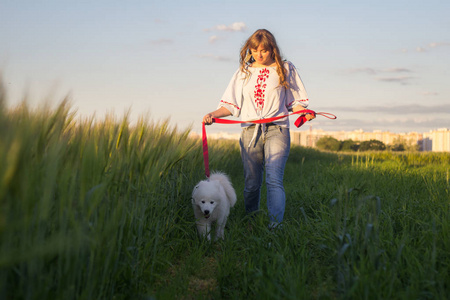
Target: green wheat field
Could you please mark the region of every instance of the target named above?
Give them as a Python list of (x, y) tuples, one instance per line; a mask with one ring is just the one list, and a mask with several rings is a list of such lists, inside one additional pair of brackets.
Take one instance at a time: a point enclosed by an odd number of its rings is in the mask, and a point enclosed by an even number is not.
[(26, 104), (7, 110), (3, 91), (0, 95), (0, 214), (0, 299), (446, 299), (450, 293), (450, 153), (394, 153), (390, 152), (346, 154), (327, 153), (300, 147), (292, 147), (285, 174), (287, 201), (285, 220), (282, 229), (271, 231), (267, 229), (268, 220), (263, 190), (261, 213), (251, 220), (244, 213), (242, 168), (237, 141), (210, 141), (211, 170), (225, 171), (231, 178), (238, 195), (238, 202), (232, 210), (225, 231), (225, 240), (210, 243), (198, 237), (190, 197), (194, 185), (204, 178), (201, 142), (189, 136), (189, 130), (179, 130), (168, 121), (154, 121), (144, 118), (132, 126), (126, 114), (120, 119), (110, 116), (102, 120), (78, 118), (66, 100), (56, 107), (29, 108)]

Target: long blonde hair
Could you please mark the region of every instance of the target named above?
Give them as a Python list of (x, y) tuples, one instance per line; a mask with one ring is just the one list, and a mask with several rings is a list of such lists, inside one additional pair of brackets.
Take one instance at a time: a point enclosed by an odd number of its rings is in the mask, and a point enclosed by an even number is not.
[(279, 82), (283, 87), (288, 88), (289, 85), (286, 79), (286, 74), (287, 72), (283, 64), (283, 61), (278, 47), (275, 38), (272, 33), (265, 29), (259, 29), (249, 37), (241, 49), (240, 54), (240, 67), (241, 71), (245, 73), (247, 78), (250, 76), (250, 72), (247, 67), (251, 62), (251, 49), (257, 49), (261, 45), (272, 53), (272, 57), (275, 61), (277, 66), (277, 72), (279, 76)]

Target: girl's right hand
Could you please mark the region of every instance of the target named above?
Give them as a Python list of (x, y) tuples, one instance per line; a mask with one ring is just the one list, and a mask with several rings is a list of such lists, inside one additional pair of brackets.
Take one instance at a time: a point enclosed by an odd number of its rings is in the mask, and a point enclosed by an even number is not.
[(205, 124), (206, 125), (211, 125), (213, 122), (213, 116), (210, 112), (209, 114), (205, 115), (203, 119), (203, 121)]

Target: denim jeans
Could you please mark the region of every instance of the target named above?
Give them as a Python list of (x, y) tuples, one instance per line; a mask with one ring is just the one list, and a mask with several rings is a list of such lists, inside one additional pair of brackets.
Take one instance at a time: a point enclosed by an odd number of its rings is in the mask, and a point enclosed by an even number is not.
[[(284, 216), (286, 199), (283, 181), (284, 171), (290, 148), (290, 137), (289, 128), (280, 127), (279, 125), (269, 124), (271, 125), (253, 125), (243, 129), (240, 140), (241, 156), (243, 162), (245, 183), (244, 192), (244, 197), (246, 212), (251, 213), (259, 210), (261, 189), (263, 180), (264, 168), (266, 173), (267, 199), (267, 206), (271, 223), (278, 223), (282, 221)], [(255, 128), (259, 128), (256, 136), (253, 140)]]

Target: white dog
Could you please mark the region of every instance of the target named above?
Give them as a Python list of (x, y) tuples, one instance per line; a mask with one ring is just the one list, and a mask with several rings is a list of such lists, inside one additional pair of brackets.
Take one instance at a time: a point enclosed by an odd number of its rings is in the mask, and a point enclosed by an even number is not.
[(230, 210), (230, 207), (233, 207), (237, 200), (235, 191), (228, 177), (224, 173), (216, 172), (211, 174), (209, 180), (200, 181), (195, 187), (192, 194), (192, 201), (198, 232), (202, 236), (206, 236), (209, 240), (211, 239), (210, 232), (212, 223), (216, 222), (216, 239), (220, 238), (224, 239), (224, 230)]

